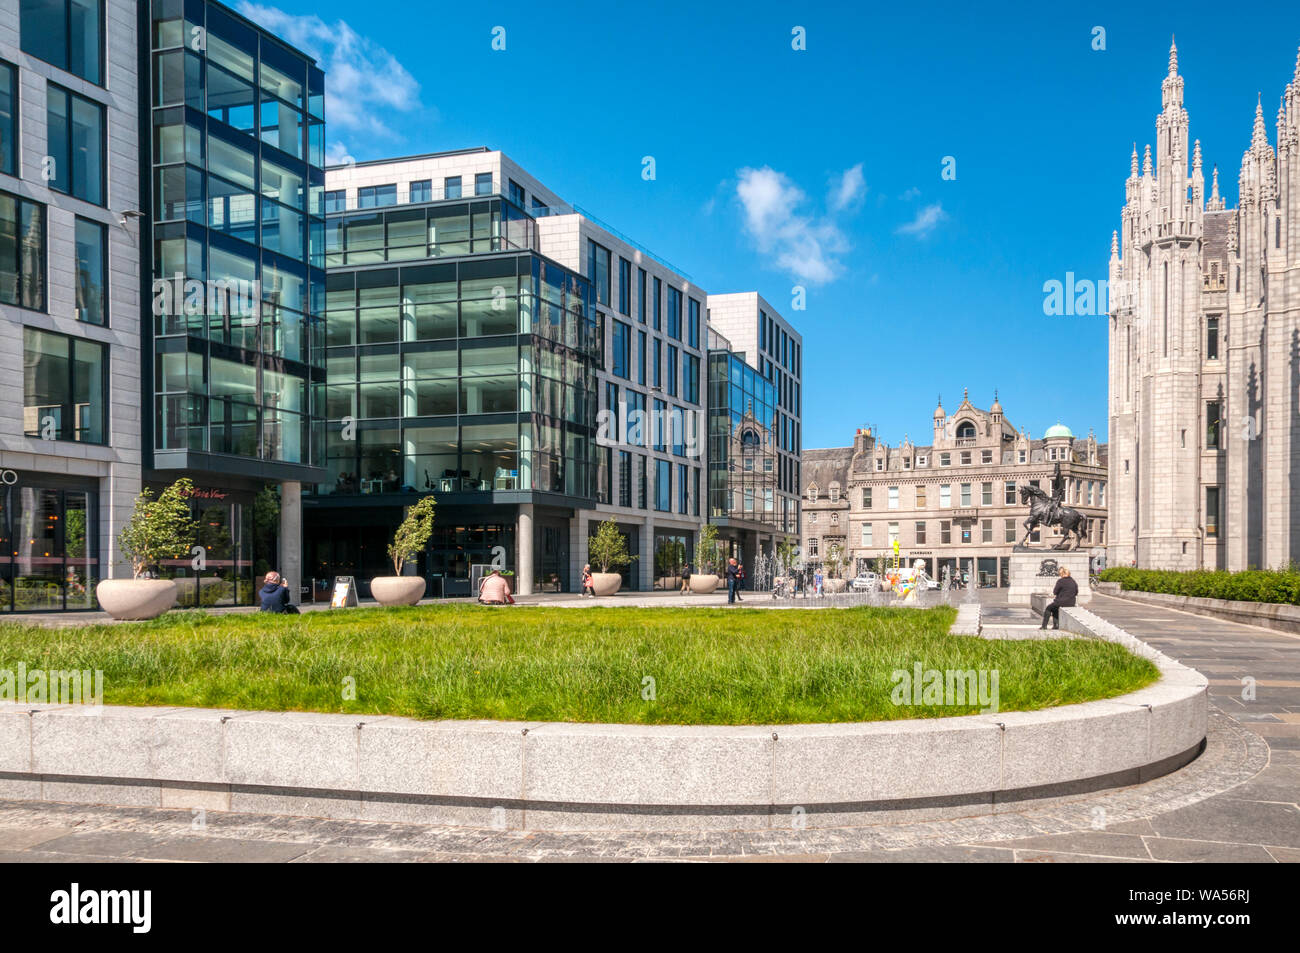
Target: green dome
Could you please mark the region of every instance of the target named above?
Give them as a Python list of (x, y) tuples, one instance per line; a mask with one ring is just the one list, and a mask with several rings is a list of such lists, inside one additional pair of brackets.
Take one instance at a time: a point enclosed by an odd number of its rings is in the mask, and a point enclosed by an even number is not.
[(1044, 439), (1058, 438), (1063, 437), (1072, 439), (1075, 437), (1068, 427), (1058, 422), (1058, 423), (1048, 428), (1044, 435)]

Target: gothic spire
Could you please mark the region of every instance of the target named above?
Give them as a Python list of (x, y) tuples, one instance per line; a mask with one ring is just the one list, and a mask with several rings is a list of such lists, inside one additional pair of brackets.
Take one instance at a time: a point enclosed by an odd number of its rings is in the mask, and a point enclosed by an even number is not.
[(1194, 173), (1200, 171), (1202, 164), (1201, 149), (1199, 139), (1194, 140), (1193, 169)]
[(1267, 146), (1267, 134), (1262, 109), (1262, 94), (1258, 94), (1257, 103), (1252, 139), (1252, 148), (1257, 149), (1261, 149)]
[(1178, 65), (1176, 43), (1171, 33), (1171, 45), (1169, 53), (1169, 75), (1173, 76), (1177, 75)]
[(1116, 230), (1112, 232), (1111, 251), (1111, 258), (1116, 260), (1119, 256), (1118, 235)]
[(1153, 170), (1150, 144), (1147, 144), (1145, 148), (1145, 154), (1143, 164), (1143, 174), (1147, 176), (1151, 175)]
[(1131, 178), (1137, 178), (1139, 173), (1139, 161), (1136, 146), (1136, 142), (1134, 142), (1131, 157), (1131, 161), (1130, 174)]
[(1207, 203), (1207, 209), (1211, 211), (1222, 211), (1224, 208), (1224, 203), (1219, 193), (1218, 175), (1217, 164), (1213, 167), (1212, 176), (1212, 185), (1211, 194)]

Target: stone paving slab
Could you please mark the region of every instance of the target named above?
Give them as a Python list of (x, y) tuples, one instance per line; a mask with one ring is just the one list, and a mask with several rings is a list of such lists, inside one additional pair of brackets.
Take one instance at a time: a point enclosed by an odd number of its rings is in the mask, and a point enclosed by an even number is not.
[[(1264, 629), (1098, 595), (1087, 608), (1176, 659), (1230, 684), (1211, 687), (1211, 711), (1205, 753), (1183, 769), (1148, 783), (1088, 795), (1012, 807), (1002, 813), (851, 828), (687, 833), (530, 832), (207, 812), (204, 830), (193, 832), (191, 811), (0, 800), (0, 862), (120, 862), (243, 859), (277, 862), (635, 862), (639, 861), (960, 862), (1079, 863), (1108, 862), (1300, 862), (1300, 734), (1294, 721), (1274, 718), (1291, 707), (1300, 715), (1300, 699), (1285, 695), (1293, 686), (1264, 684), (1300, 680), (1300, 639)], [(1025, 616), (997, 603), (985, 606), (985, 624), (1025, 625)], [(1240, 676), (1256, 678), (1255, 700), (1241, 699)]]

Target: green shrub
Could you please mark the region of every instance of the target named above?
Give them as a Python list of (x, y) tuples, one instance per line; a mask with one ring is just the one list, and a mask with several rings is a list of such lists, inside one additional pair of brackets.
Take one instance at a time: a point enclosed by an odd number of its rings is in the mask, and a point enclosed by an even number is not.
[(1123, 590), (1171, 594), (1189, 597), (1300, 605), (1300, 571), (1293, 567), (1283, 570), (1249, 570), (1237, 572), (1222, 570), (1200, 570), (1184, 571), (1145, 569), (1130, 567), (1113, 567), (1102, 571), (1098, 576), (1102, 581), (1119, 583)]

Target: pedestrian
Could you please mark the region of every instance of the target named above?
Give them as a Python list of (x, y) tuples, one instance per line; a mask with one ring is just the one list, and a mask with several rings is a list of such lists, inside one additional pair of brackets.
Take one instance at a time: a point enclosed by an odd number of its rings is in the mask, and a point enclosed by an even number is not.
[(1075, 606), (1078, 589), (1077, 582), (1071, 578), (1068, 568), (1061, 566), (1058, 572), (1059, 578), (1053, 590), (1053, 600), (1045, 607), (1042, 619), (1041, 630), (1047, 630), (1049, 613), (1053, 621), (1052, 629), (1059, 629), (1059, 608)]
[(479, 592), (479, 602), (484, 604), (501, 605), (513, 603), (508, 582), (497, 569), (493, 569), (490, 574), (486, 576), (480, 581)]
[(260, 600), (260, 611), (281, 614), (299, 614), (298, 608), (291, 603), (291, 594), (281, 575), (275, 571), (269, 571), (264, 578), (264, 584), (259, 592)]
[(737, 596), (738, 580), (737, 576), (738, 570), (738, 563), (734, 556), (728, 559), (725, 572), (728, 591), (728, 604), (734, 604), (737, 600)]
[(814, 575), (814, 595), (818, 596), (822, 595), (823, 585), (823, 576), (821, 571), (819, 568)]
[(679, 593), (690, 593), (691, 591), (690, 586), (691, 566), (688, 560), (683, 569), (682, 581)]
[(581, 580), (582, 584), (582, 597), (595, 597), (593, 574), (592, 574), (590, 564), (585, 564), (583, 568)]
[(743, 601), (740, 593), (745, 577), (743, 562), (737, 561), (737, 584), (736, 601)]

